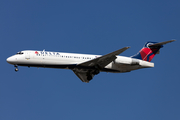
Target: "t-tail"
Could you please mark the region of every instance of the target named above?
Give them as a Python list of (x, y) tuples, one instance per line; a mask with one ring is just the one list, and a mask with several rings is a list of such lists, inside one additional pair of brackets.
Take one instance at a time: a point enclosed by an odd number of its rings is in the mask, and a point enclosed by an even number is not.
[(136, 55), (132, 56), (132, 58), (140, 59), (146, 61), (150, 62), (156, 54), (158, 54), (160, 50), (160, 48), (162, 48), (164, 44), (166, 44), (174, 41), (176, 40), (169, 40), (171, 41), (159, 42), (161, 43), (153, 42), (147, 42), (144, 46)]

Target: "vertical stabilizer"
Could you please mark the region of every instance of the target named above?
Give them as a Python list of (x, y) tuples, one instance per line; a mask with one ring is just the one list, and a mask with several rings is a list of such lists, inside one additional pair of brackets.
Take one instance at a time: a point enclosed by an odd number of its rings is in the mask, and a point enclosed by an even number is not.
[(164, 44), (166, 44), (174, 41), (176, 40), (169, 40), (171, 41), (160, 42), (162, 43), (152, 42), (147, 42), (144, 46), (136, 55), (132, 56), (132, 58), (140, 59), (146, 61), (150, 62), (153, 58), (155, 55), (159, 53), (160, 48), (162, 48)]

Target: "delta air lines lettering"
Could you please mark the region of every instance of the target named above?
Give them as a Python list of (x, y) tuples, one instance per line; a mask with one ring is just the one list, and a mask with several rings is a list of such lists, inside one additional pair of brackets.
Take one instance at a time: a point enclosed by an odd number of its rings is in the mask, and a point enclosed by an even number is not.
[(41, 54), (39, 55), (60, 55), (60, 53), (56, 52), (51, 52), (41, 51), (39, 52), (35, 51), (36, 56), (37, 55)]

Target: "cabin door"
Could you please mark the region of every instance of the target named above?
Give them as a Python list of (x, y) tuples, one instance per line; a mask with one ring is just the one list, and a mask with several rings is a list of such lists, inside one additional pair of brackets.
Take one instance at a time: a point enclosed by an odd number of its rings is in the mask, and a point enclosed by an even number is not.
[(26, 52), (25, 55), (25, 59), (30, 59), (30, 52)]

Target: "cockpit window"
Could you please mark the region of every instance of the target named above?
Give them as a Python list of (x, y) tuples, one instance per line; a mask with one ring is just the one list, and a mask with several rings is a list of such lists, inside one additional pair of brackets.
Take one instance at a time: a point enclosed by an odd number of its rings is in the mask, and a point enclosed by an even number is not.
[(21, 52), (15, 53), (19, 55), (20, 55), (24, 53), (20, 51)]

